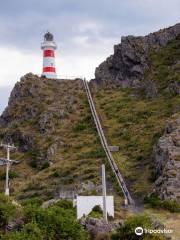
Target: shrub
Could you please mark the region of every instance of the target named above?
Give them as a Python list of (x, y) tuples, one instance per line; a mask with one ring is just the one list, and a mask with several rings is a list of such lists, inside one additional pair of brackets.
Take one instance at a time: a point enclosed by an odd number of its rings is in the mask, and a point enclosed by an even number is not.
[(8, 222), (11, 217), (15, 214), (15, 206), (11, 203), (10, 199), (2, 194), (0, 194), (0, 227), (4, 227)]
[(72, 209), (73, 208), (73, 204), (72, 201), (66, 200), (61, 200), (59, 201), (54, 205), (64, 209)]
[(29, 164), (32, 168), (37, 168), (38, 164), (37, 165), (37, 161), (38, 160), (34, 159), (30, 161)]
[(102, 209), (100, 205), (97, 205), (93, 207), (92, 211), (96, 212), (103, 213)]
[(50, 165), (49, 161), (47, 160), (43, 162), (39, 168), (41, 170), (48, 168)]
[(37, 224), (38, 228), (43, 232), (45, 238), (45, 235), (47, 239), (55, 240), (58, 239), (64, 240), (69, 239), (76, 240), (76, 239), (80, 240), (84, 240), (86, 239), (86, 235), (80, 225), (76, 220), (76, 216), (75, 211), (72, 207), (71, 203), (67, 201), (60, 201), (60, 202), (46, 209), (41, 208), (33, 205), (29, 205), (24, 208), (24, 214), (26, 223), (30, 223), (33, 222)]
[(164, 239), (164, 237), (150, 234), (142, 234), (141, 236), (137, 236), (135, 233), (135, 229), (136, 227), (140, 227), (149, 229), (153, 229), (152, 222), (151, 218), (147, 215), (143, 214), (144, 215), (139, 215), (131, 217), (130, 217), (125, 221), (124, 225), (120, 228), (119, 228), (117, 232), (112, 234), (111, 237), (112, 240), (126, 239), (129, 240), (154, 240), (152, 239), (157, 240)]
[(153, 208), (158, 207), (160, 207), (162, 202), (159, 197), (155, 194), (151, 194), (150, 196), (144, 198), (144, 203), (148, 204), (149, 206)]
[(79, 132), (84, 130), (87, 129), (87, 124), (85, 122), (81, 121), (79, 122), (74, 126), (73, 131), (75, 132)]
[(137, 157), (136, 155), (136, 160), (138, 161), (142, 161), (143, 160), (143, 156), (142, 155), (138, 155)]
[(88, 114), (86, 115), (75, 124), (73, 128), (73, 131), (76, 133), (86, 130), (90, 131), (88, 132), (93, 132), (95, 130), (95, 126), (94, 126), (91, 114)]
[(90, 131), (92, 123), (92, 118), (90, 114), (85, 116), (77, 122), (74, 127), (73, 130), (75, 132), (84, 131), (82, 130), (89, 129)]
[(144, 202), (145, 203), (149, 205), (150, 207), (155, 208), (162, 208), (170, 211), (171, 212), (180, 212), (180, 204), (175, 200), (161, 200), (156, 194), (152, 194), (148, 197), (145, 197)]
[(88, 216), (95, 218), (102, 218), (103, 216), (103, 212), (100, 205), (95, 205), (97, 206), (94, 206), (92, 210), (89, 214)]
[(52, 174), (51, 176), (56, 177), (57, 178), (61, 176), (61, 172), (59, 170), (55, 170)]
[(94, 150), (84, 153), (79, 156), (82, 158), (101, 158), (105, 157), (105, 153), (103, 149), (101, 148)]
[(23, 200), (21, 204), (24, 206), (33, 205), (37, 206), (37, 207), (42, 205), (42, 201), (43, 202), (40, 198), (36, 197), (32, 198), (30, 198)]
[[(75, 211), (72, 206), (72, 202), (64, 200), (60, 201), (54, 205), (49, 207), (45, 209), (38, 206), (40, 204), (40, 200), (36, 198), (24, 201), (23, 211), (17, 215), (23, 217), (24, 223), (21, 228), (18, 232), (13, 230), (12, 232), (1, 234), (0, 238), (4, 240), (22, 240), (26, 239), (29, 240), (60, 240), (58, 239), (65, 240), (69, 239), (74, 240), (86, 240), (87, 238), (85, 231), (83, 230), (81, 226), (76, 219), (76, 215)], [(0, 227), (5, 227), (10, 218), (14, 214), (15, 206), (11, 204), (10, 200), (4, 196), (0, 194)]]
[(164, 208), (170, 211), (171, 212), (180, 212), (180, 205), (177, 201), (173, 200), (167, 200), (163, 201), (163, 205), (162, 203), (163, 208)]
[[(19, 173), (16, 172), (11, 170), (9, 173), (9, 178), (11, 179), (19, 177)], [(5, 180), (6, 178), (6, 173), (4, 173), (0, 176), (0, 180)]]
[(38, 227), (36, 223), (30, 223), (26, 224), (20, 232), (11, 232), (3, 236), (2, 235), (2, 240), (25, 240), (23, 239), (30, 240), (43, 240), (44, 238), (42, 232), (39, 227)]
[(63, 181), (64, 184), (71, 184), (75, 181), (74, 180), (73, 176), (68, 176), (64, 178)]

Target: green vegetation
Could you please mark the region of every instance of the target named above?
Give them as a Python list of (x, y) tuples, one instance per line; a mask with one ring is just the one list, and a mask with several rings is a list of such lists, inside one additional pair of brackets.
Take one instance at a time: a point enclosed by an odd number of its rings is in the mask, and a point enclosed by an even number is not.
[(112, 234), (111, 239), (114, 240), (124, 239), (131, 240), (165, 240), (164, 236), (162, 235), (159, 236), (159, 235), (144, 233), (140, 236), (137, 236), (135, 233), (135, 229), (136, 227), (140, 227), (148, 229), (153, 229), (153, 224), (151, 219), (148, 215), (142, 214), (144, 215), (139, 215), (127, 218), (124, 224), (116, 233)]
[(15, 232), (7, 233), (6, 235), (2, 235), (1, 238), (1, 239), (6, 240), (25, 240), (23, 239), (32, 240), (41, 240), (45, 239), (43, 237), (43, 233), (36, 223), (30, 222), (32, 223), (27, 223), (20, 232)]
[(16, 211), (15, 212), (15, 207), (13, 206), (11, 202), (8, 198), (1, 194), (0, 195), (0, 228), (4, 229), (4, 228), (10, 219), (12, 218)]
[[(10, 175), (11, 179), (11, 194), (21, 200), (28, 198), (39, 197), (43, 200), (47, 200), (54, 197), (54, 193), (60, 183), (66, 187), (68, 185), (74, 185), (78, 188), (83, 182), (90, 181), (97, 185), (101, 185), (99, 170), (105, 157), (98, 137), (96, 131), (90, 111), (84, 90), (79, 85), (79, 81), (52, 81), (48, 79), (43, 79), (32, 75), (25, 80), (19, 89), (21, 98), (9, 105), (8, 110), (11, 124), (6, 128), (0, 128), (0, 135), (2, 139), (7, 134), (12, 137), (15, 145), (21, 147), (25, 145), (25, 151), (11, 152), (11, 159), (21, 159), (21, 164), (17, 165), (13, 165)], [(3, 191), (4, 187), (4, 168), (0, 168), (0, 190)], [(29, 88), (32, 91), (33, 97), (29, 96)], [(4, 156), (5, 152), (0, 151), (0, 156)], [(33, 112), (33, 117), (30, 116)], [(53, 153), (51, 155), (51, 148)]]
[[(12, 170), (9, 172), (9, 178), (12, 179), (19, 177), (19, 173)], [(5, 180), (6, 178), (6, 173), (5, 172), (0, 175), (0, 180)]]
[[(55, 193), (60, 187), (81, 188), (84, 182), (82, 194), (97, 194), (96, 190), (88, 191), (85, 185), (89, 182), (99, 186), (101, 182), (99, 171), (102, 163), (106, 164), (108, 182), (115, 198), (115, 206), (121, 206), (121, 199), (116, 199), (117, 193), (122, 194), (107, 161), (94, 125), (84, 90), (79, 87), (80, 83), (75, 81), (54, 81), (31, 76), (23, 82), (19, 98), (8, 107), (8, 116), (9, 122), (7, 126), (0, 129), (0, 139), (7, 135), (13, 139), (15, 144), (20, 147), (24, 146), (23, 151), (12, 153), (11, 158), (21, 160), (21, 164), (13, 165), (10, 174), (11, 183), (10, 188), (11, 193), (21, 202), (22, 207), (15, 207), (10, 200), (2, 195), (0, 197), (0, 238), (4, 240), (46, 240), (67, 239), (76, 240), (87, 239), (86, 234), (77, 221), (71, 202), (61, 201), (56, 204), (45, 209), (41, 207), (43, 201), (53, 198)], [(113, 154), (116, 162), (132, 193), (138, 200), (143, 199), (151, 191), (154, 178), (154, 166), (152, 155), (154, 145), (163, 133), (166, 122), (174, 113), (179, 112), (180, 98), (169, 90), (169, 84), (173, 82), (179, 83), (179, 63), (178, 58), (180, 53), (179, 37), (158, 52), (152, 51), (148, 57), (152, 67), (145, 75), (145, 79), (154, 81), (158, 89), (158, 94), (156, 98), (148, 99), (140, 92), (129, 89), (101, 89), (94, 93), (95, 104), (102, 121), (109, 145), (115, 145), (119, 146), (120, 151)], [(163, 238), (151, 235), (137, 237), (134, 232), (135, 227), (139, 226), (153, 228), (151, 218), (146, 215), (140, 215), (128, 218), (122, 228), (112, 235), (112, 240), (121, 239), (154, 239), (158, 240)], [(158, 209), (165, 209), (171, 212), (179, 212), (179, 204), (175, 201), (162, 201), (154, 195), (145, 199), (146, 206)], [(14, 218), (22, 220), (20, 228), (5, 234), (5, 225)], [(88, 216), (102, 218), (102, 210), (97, 205)], [(0, 190), (4, 191), (4, 168), (0, 168)], [(98, 234), (97, 239), (110, 239), (109, 234)], [(125, 218), (130, 212), (124, 213), (118, 213), (120, 217)], [(4, 152), (0, 150), (0, 155), (4, 156)], [(113, 183), (115, 187), (111, 188)]]
[(103, 126), (105, 129), (107, 138), (110, 145), (115, 145), (119, 146), (119, 153), (113, 153), (114, 157), (118, 166), (126, 180), (130, 183), (130, 190), (139, 198), (145, 197), (147, 193), (151, 191), (152, 182), (154, 181), (154, 164), (152, 158), (153, 147), (163, 133), (165, 126), (167, 120), (171, 118), (172, 114), (179, 111), (177, 106), (180, 106), (180, 100), (179, 96), (174, 96), (170, 94), (160, 94), (156, 98), (150, 99), (137, 97), (132, 89), (104, 89), (98, 91), (94, 96), (97, 109), (102, 119)]
[[(74, 125), (73, 130), (76, 133), (81, 132), (86, 130), (86, 132), (89, 131), (87, 132), (91, 132), (95, 130), (95, 128), (92, 117), (90, 113), (87, 114), (83, 117)], [(88, 108), (88, 105), (87, 106)]]
[(32, 198), (25, 199), (20, 203), (24, 206), (32, 205), (35, 206), (40, 207), (41, 206), (43, 202), (40, 198), (36, 197)]
[(90, 217), (97, 218), (102, 218), (103, 216), (103, 212), (100, 206), (101, 205), (98, 205), (94, 206), (92, 210), (89, 214), (88, 216)]
[(10, 200), (2, 196), (1, 195), (1, 199), (4, 204), (0, 204), (0, 209), (1, 223), (0, 227), (1, 239), (6, 240), (22, 240), (26, 239), (31, 240), (57, 240), (61, 239), (68, 240), (66, 239), (77, 240), (83, 240), (87, 239), (87, 235), (80, 225), (76, 220), (75, 211), (72, 206), (72, 203), (67, 201), (61, 201), (54, 205), (45, 209), (38, 206), (37, 201), (26, 202), (25, 206), (22, 209), (21, 214), (17, 217), (23, 219), (22, 225), (18, 230), (14, 230), (8, 233), (3, 233), (3, 229), (2, 227), (6, 225), (11, 216), (12, 220), (15, 207), (10, 201)]
[(159, 51), (157, 53), (155, 50), (151, 52), (149, 57), (152, 64), (151, 63), (151, 68), (146, 74), (145, 78), (148, 79), (152, 79), (156, 84), (160, 90), (165, 89), (167, 88), (167, 84), (171, 83), (171, 82), (175, 81), (180, 84), (180, 76), (179, 72), (180, 64), (178, 60), (180, 55), (180, 34), (176, 39), (171, 41), (164, 47)]
[(106, 156), (104, 150), (101, 148), (87, 152), (84, 153), (79, 156), (82, 158), (87, 158), (85, 159), (94, 158), (105, 158)]
[[(46, 208), (41, 207), (42, 202), (39, 198), (35, 198), (29, 199), (24, 201), (22, 207), (13, 205), (10, 198), (0, 195), (0, 238), (3, 240), (22, 240), (26, 239), (31, 240), (58, 240), (60, 239), (65, 240), (69, 239), (74, 240), (84, 240), (89, 239), (90, 236), (84, 230), (76, 219), (76, 213), (71, 201), (63, 200), (59, 201), (53, 205)], [(147, 229), (154, 229), (152, 218), (146, 214), (142, 214), (140, 215), (132, 216), (127, 218), (122, 226), (115, 232), (111, 233), (106, 233), (102, 234), (98, 233), (94, 239), (98, 240), (111, 240), (127, 239), (134, 240), (138, 239), (147, 240), (153, 239), (156, 240), (163, 240), (165, 239), (163, 235), (155, 234), (144, 234), (139, 237), (134, 232), (135, 228), (140, 226)], [(91, 217), (98, 218), (102, 218), (103, 215), (101, 207), (97, 205), (93, 208), (91, 213), (88, 215)], [(18, 225), (16, 226), (9, 232), (4, 231), (8, 224), (15, 219)]]
[(40, 170), (42, 170), (48, 168), (50, 165), (49, 161), (47, 160), (43, 162), (40, 168)]
[(150, 206), (151, 207), (161, 209), (165, 209), (170, 211), (171, 212), (180, 212), (180, 205), (177, 201), (173, 200), (161, 200), (157, 195), (153, 194), (152, 193), (149, 197), (145, 197), (144, 202)]
[(119, 153), (114, 153), (115, 160), (123, 175), (130, 184), (130, 189), (138, 197), (146, 196), (147, 193), (151, 191), (152, 182), (154, 181), (154, 166), (152, 158), (153, 147), (163, 133), (166, 122), (174, 113), (179, 112), (180, 100), (179, 96), (167, 91), (168, 85), (173, 81), (180, 82), (180, 75), (177, 70), (180, 66), (178, 60), (180, 53), (180, 37), (172, 41), (159, 51), (150, 53), (149, 60), (152, 66), (149, 72), (146, 72), (145, 79), (150, 79), (154, 81), (158, 88), (159, 92), (157, 97), (153, 99), (148, 99), (132, 89), (108, 89), (100, 90), (94, 94), (95, 101), (98, 111), (101, 116), (103, 125), (105, 129), (109, 144), (118, 145), (120, 149)]
[(169, 210), (171, 212), (180, 212), (180, 205), (177, 201), (173, 200), (166, 200), (162, 201), (162, 207), (165, 209)]

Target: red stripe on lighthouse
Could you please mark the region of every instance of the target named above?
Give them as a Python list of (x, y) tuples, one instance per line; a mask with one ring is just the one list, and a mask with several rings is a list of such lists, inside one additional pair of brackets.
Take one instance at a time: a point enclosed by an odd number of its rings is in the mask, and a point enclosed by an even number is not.
[(44, 50), (43, 55), (45, 57), (56, 57), (54, 55), (54, 51), (52, 50)]
[(55, 74), (56, 70), (54, 67), (44, 67), (43, 70), (43, 72), (54, 72)]

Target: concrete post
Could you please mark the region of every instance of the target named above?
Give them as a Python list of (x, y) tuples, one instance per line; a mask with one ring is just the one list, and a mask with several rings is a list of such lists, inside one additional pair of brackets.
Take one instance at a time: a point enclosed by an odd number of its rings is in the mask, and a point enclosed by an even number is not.
[(107, 223), (108, 220), (107, 218), (107, 214), (106, 199), (106, 181), (105, 170), (105, 166), (103, 163), (102, 168), (102, 182), (103, 196), (103, 213), (104, 219)]
[(8, 143), (7, 150), (7, 156), (6, 171), (6, 176), (5, 191), (5, 195), (8, 196), (9, 196), (9, 174), (10, 160), (10, 150), (9, 145)]

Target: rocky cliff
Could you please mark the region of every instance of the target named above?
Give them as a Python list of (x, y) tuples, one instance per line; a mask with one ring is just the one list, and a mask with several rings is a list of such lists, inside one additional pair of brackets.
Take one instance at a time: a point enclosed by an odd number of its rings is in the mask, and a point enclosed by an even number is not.
[[(20, 82), (17, 82), (11, 93), (9, 100), (8, 107), (4, 111), (0, 118), (0, 127), (5, 133), (3, 137), (3, 141), (11, 143), (18, 143), (20, 150), (25, 151), (32, 149), (35, 150), (36, 146), (35, 139), (37, 135), (41, 135), (45, 137), (49, 134), (49, 136), (55, 132), (56, 125), (64, 124), (67, 118), (68, 114), (69, 114), (75, 111), (77, 107), (77, 100), (75, 95), (69, 94), (69, 91), (82, 90), (82, 85), (81, 80), (79, 80), (72, 82), (63, 81), (59, 82), (55, 80), (52, 82), (44, 78), (40, 78), (37, 76), (32, 74), (28, 74), (21, 78)], [(51, 155), (52, 151), (52, 145), (47, 151), (43, 157), (46, 158)], [(55, 152), (55, 143), (53, 143), (54, 149)], [(67, 94), (62, 94), (64, 90)], [(60, 139), (56, 141), (61, 143)], [(34, 129), (31, 127), (34, 126)]]
[[(179, 189), (172, 193), (172, 189), (179, 186), (179, 169), (177, 168), (178, 162), (170, 157), (175, 148), (178, 149), (177, 143), (173, 137), (176, 132), (162, 137), (166, 123), (171, 120), (172, 116), (180, 113), (180, 100), (179, 96), (180, 92), (180, 25), (179, 23), (171, 27), (161, 30), (143, 37), (137, 37), (131, 36), (123, 37), (120, 44), (114, 46), (114, 54), (107, 58), (100, 66), (96, 68), (95, 77), (91, 82), (91, 86), (94, 91), (94, 97), (97, 108), (101, 116), (105, 131), (110, 145), (118, 145), (120, 149), (120, 153), (115, 154), (115, 158), (119, 167), (123, 171), (123, 175), (129, 184), (129, 188), (139, 199), (151, 192), (154, 181), (154, 161), (156, 170), (156, 179), (155, 187), (158, 194), (163, 199), (175, 199), (179, 201)], [(153, 151), (154, 146), (160, 151), (159, 156), (157, 151), (154, 158)], [(179, 122), (177, 122), (177, 128), (179, 128)]]
[[(153, 58), (155, 54), (159, 52), (169, 44), (174, 46), (171, 47), (179, 49), (180, 29), (180, 23), (173, 26), (148, 35), (144, 37), (140, 36), (139, 37), (129, 36), (121, 38), (121, 43), (114, 46), (114, 54), (109, 57), (102, 63), (96, 69), (95, 74), (95, 78), (92, 82), (96, 83), (97, 86), (114, 86), (139, 88), (144, 90), (148, 96), (152, 97), (157, 95), (160, 86), (158, 76), (152, 77), (152, 72), (155, 67), (153, 63)], [(171, 73), (175, 69), (180, 69), (179, 62), (179, 57), (175, 58), (168, 58), (167, 52), (163, 63), (156, 61), (157, 65), (163, 65), (161, 71), (165, 76), (161, 77), (165, 79), (162, 81), (167, 81), (165, 88), (169, 88), (176, 93), (180, 93), (179, 82), (179, 77), (173, 77)], [(169, 72), (164, 72), (163, 66), (168, 64)], [(174, 40), (177, 40), (177, 45), (175, 46)], [(169, 55), (172, 54), (171, 50)], [(169, 78), (166, 76), (169, 75)], [(151, 72), (151, 74), (147, 73)]]
[(166, 126), (164, 135), (160, 138), (157, 144), (154, 148), (155, 163), (156, 169), (156, 174), (157, 178), (155, 182), (155, 190), (158, 194), (162, 200), (168, 200), (172, 199), (177, 201), (180, 202), (180, 115), (176, 114), (171, 118), (171, 119)]

